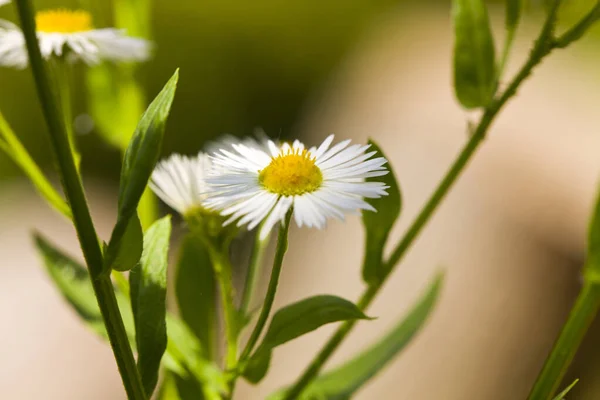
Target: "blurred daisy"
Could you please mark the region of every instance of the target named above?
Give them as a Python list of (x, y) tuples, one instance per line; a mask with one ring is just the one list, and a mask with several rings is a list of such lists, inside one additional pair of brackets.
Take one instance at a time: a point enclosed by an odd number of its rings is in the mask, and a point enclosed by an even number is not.
[(232, 145), (233, 150), (222, 149), (211, 157), (214, 167), (207, 181), (211, 189), (205, 204), (210, 208), (221, 210), (222, 215), (229, 216), (226, 224), (236, 221), (238, 226), (247, 224), (251, 230), (265, 220), (259, 237), (264, 238), (278, 221), (283, 221), (288, 210), (293, 209), (293, 216), (298, 226), (324, 228), (327, 218), (334, 217), (343, 220), (345, 213), (356, 213), (360, 210), (376, 210), (363, 199), (385, 196), (388, 186), (380, 182), (365, 182), (366, 178), (381, 176), (389, 173), (384, 166), (387, 161), (381, 157), (372, 158), (376, 151), (367, 152), (369, 145), (350, 145), (350, 139), (330, 147), (335, 136), (331, 135), (317, 148), (307, 149), (297, 140), (290, 146), (287, 142), (279, 146), (269, 140), (267, 151), (240, 144)]
[(196, 210), (204, 208), (204, 203), (206, 196), (207, 187), (205, 181), (206, 175), (211, 167), (211, 160), (206, 154), (200, 153), (195, 157), (190, 157), (177, 154), (172, 155), (158, 164), (152, 174), (150, 183), (150, 187), (159, 198), (172, 208), (184, 216)]
[[(58, 9), (38, 12), (35, 18), (38, 38), (42, 55), (46, 60), (52, 57), (64, 57), (71, 62), (80, 60), (88, 64), (96, 64), (103, 60), (120, 61), (143, 61), (150, 57), (150, 43), (145, 40), (126, 36), (123, 30), (111, 28), (94, 29), (91, 16), (87, 11)], [(0, 20), (0, 65), (9, 67), (24, 68), (28, 62), (28, 57), (23, 34), (17, 26), (7, 21)]]
[(0, 6), (2, 6), (6, 4), (10, 3), (11, 0), (0, 0)]

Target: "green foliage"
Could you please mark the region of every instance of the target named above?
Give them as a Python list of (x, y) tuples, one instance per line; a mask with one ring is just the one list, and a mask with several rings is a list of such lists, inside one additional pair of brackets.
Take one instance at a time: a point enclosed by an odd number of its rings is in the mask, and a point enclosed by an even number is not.
[(118, 247), (114, 247), (116, 252), (112, 256), (113, 260), (111, 262), (112, 268), (118, 271), (127, 271), (137, 264), (141, 256), (143, 249), (143, 233), (141, 223), (137, 213), (134, 213), (130, 219), (120, 240), (120, 243)]
[[(407, 315), (388, 333), (374, 344), (341, 366), (320, 376), (311, 383), (299, 398), (302, 400), (339, 400), (350, 399), (353, 394), (378, 373), (405, 347), (422, 327), (431, 313), (437, 301), (443, 282), (443, 275), (441, 274), (436, 277), (431, 285), (426, 289), (425, 293)], [(268, 397), (268, 400), (279, 400), (285, 397), (285, 389)]]
[[(133, 267), (141, 255), (134, 251), (139, 251), (140, 236), (128, 235), (130, 241), (126, 242), (123, 239), (127, 230), (133, 229), (131, 220), (135, 215), (137, 206), (146, 187), (149, 179), (159, 157), (167, 118), (171, 108), (178, 80), (178, 70), (173, 76), (145, 112), (140, 121), (132, 138), (124, 157), (119, 194), (117, 222), (112, 233), (105, 257), (105, 269), (115, 268), (121, 270), (127, 270)], [(126, 258), (121, 257), (127, 264), (116, 265), (117, 257), (122, 252), (128, 253)], [(132, 250), (124, 250), (120, 247), (131, 247)], [(131, 240), (137, 240), (136, 244), (131, 242)]]
[(455, 95), (464, 108), (471, 109), (486, 106), (492, 99), (496, 86), (496, 72), (494, 43), (490, 27), (487, 11), (483, 0), (453, 0), (453, 15), (455, 39), (454, 50), (454, 81)]
[(208, 252), (203, 246), (202, 242), (194, 234), (187, 234), (182, 241), (176, 271), (176, 295), (181, 317), (198, 338), (209, 359), (215, 359), (214, 351), (216, 347), (216, 323), (215, 279)]
[(565, 400), (565, 397), (573, 388), (579, 381), (579, 379), (577, 379), (572, 383), (555, 397), (554, 398), (553, 400)]
[(321, 295), (308, 298), (280, 309), (275, 314), (262, 342), (251, 358), (244, 371), (244, 375), (251, 383), (257, 383), (264, 377), (268, 369), (273, 348), (285, 343), (314, 330), (326, 324), (342, 321), (358, 319), (368, 319), (361, 310), (352, 303), (339, 297), (328, 295)]
[(505, 13), (506, 11), (505, 20), (505, 24), (507, 32), (514, 32), (518, 26), (520, 18), (522, 5), (522, 0), (506, 0), (506, 4)]
[[(384, 250), (389, 234), (395, 222), (400, 214), (402, 206), (402, 199), (400, 189), (388, 158), (388, 165), (389, 173), (382, 177), (367, 178), (367, 181), (382, 182), (389, 186), (387, 190), (389, 195), (376, 199), (369, 199), (367, 200), (378, 212), (362, 211), (362, 220), (365, 230), (365, 245), (362, 276), (365, 282), (369, 284), (377, 284), (383, 279), (386, 273), (383, 262)], [(369, 143), (372, 149), (378, 153), (374, 157), (383, 157), (387, 159), (377, 143), (370, 139)]]
[[(95, 332), (107, 340), (108, 338), (87, 269), (54, 246), (40, 234), (35, 233), (34, 238), (36, 246), (43, 259), (47, 272), (65, 299), (73, 308), (82, 320)], [(125, 327), (129, 337), (133, 339), (135, 331), (133, 317), (129, 309), (127, 295), (115, 288), (115, 294), (120, 307)]]
[(157, 383), (160, 363), (167, 346), (166, 315), (166, 297), (168, 252), (171, 230), (171, 224), (170, 217), (168, 216), (153, 224), (148, 230), (144, 238), (144, 250), (139, 264), (130, 272), (130, 295), (136, 330), (136, 342), (138, 350), (138, 359), (137, 363), (146, 394), (151, 395)]
[(590, 220), (588, 235), (587, 256), (585, 269), (586, 279), (596, 282), (600, 282), (600, 193), (597, 198), (594, 210)]
[(207, 399), (220, 399), (219, 394), (226, 392), (227, 388), (226, 378), (223, 373), (216, 364), (206, 359), (204, 355), (204, 350), (194, 333), (188, 328), (184, 322), (168, 314), (167, 319), (167, 326), (169, 338), (167, 350), (168, 357), (182, 365), (185, 371), (177, 371), (179, 375), (183, 380), (180, 380), (178, 386), (187, 386), (184, 381), (189, 382), (192, 378), (201, 383), (203, 392)]

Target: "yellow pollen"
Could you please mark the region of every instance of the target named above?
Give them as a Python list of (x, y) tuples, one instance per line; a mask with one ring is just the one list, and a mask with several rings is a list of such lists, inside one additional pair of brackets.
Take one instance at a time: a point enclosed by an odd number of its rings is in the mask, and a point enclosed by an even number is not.
[(296, 150), (286, 154), (282, 154), (272, 160), (268, 166), (259, 172), (259, 181), (265, 189), (270, 192), (285, 196), (290, 196), (299, 195), (312, 192), (318, 189), (321, 185), (323, 181), (323, 177), (321, 171), (315, 164), (315, 160), (307, 150)]
[(36, 15), (36, 26), (38, 32), (53, 33), (74, 33), (92, 30), (93, 28), (91, 15), (87, 11), (77, 10), (73, 11), (71, 10), (59, 9), (57, 10), (50, 10), (38, 12)]

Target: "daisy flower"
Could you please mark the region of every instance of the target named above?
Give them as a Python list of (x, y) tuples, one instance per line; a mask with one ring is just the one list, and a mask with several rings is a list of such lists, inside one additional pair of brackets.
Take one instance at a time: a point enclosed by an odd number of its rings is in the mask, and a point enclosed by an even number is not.
[[(103, 60), (120, 61), (144, 61), (150, 56), (150, 44), (145, 40), (126, 36), (123, 30), (112, 28), (105, 28), (97, 29), (93, 27), (91, 15), (87, 11), (59, 9), (42, 11), (38, 12), (35, 18), (38, 38), (42, 55), (45, 59), (65, 56), (71, 62), (80, 60), (88, 64), (96, 64)], [(24, 68), (28, 62), (28, 57), (24, 37), (20, 29), (15, 25), (7, 21), (0, 20), (0, 65), (9, 67)]]
[(152, 174), (150, 182), (150, 187), (159, 198), (172, 208), (182, 215), (187, 215), (196, 210), (204, 208), (204, 203), (206, 196), (207, 187), (205, 181), (206, 174), (211, 168), (211, 161), (208, 155), (200, 153), (195, 157), (190, 157), (177, 154), (173, 154), (168, 158), (158, 163)]
[(241, 144), (233, 145), (233, 150), (223, 149), (213, 155), (212, 160), (214, 167), (207, 182), (211, 188), (205, 203), (209, 208), (221, 210), (221, 214), (229, 217), (225, 224), (237, 221), (238, 226), (248, 224), (248, 228), (252, 229), (264, 221), (260, 237), (265, 238), (276, 223), (284, 220), (286, 213), (292, 208), (294, 220), (299, 227), (305, 226), (323, 229), (327, 219), (333, 217), (343, 220), (345, 213), (356, 213), (360, 210), (376, 211), (364, 198), (377, 198), (386, 195), (388, 186), (380, 182), (365, 182), (366, 178), (386, 175), (388, 171), (384, 166), (388, 161), (381, 157), (372, 158), (376, 151), (367, 152), (369, 145), (350, 145), (349, 139), (330, 147), (335, 136), (331, 135), (317, 148), (306, 149), (302, 143), (295, 141), (292, 145), (285, 143), (279, 146), (269, 140), (267, 151)]
[(0, 6), (6, 5), (6, 4), (10, 3), (11, 0), (0, 0)]

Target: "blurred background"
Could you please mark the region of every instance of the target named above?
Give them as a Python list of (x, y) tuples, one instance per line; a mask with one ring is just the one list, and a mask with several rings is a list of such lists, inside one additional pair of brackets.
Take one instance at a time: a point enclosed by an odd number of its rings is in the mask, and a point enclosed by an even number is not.
[[(525, 399), (579, 288), (587, 220), (600, 174), (600, 73), (600, 32), (596, 29), (579, 43), (548, 58), (499, 117), (484, 146), (369, 312), (379, 319), (361, 324), (329, 364), (336, 365), (376, 338), (410, 307), (437, 269), (447, 270), (447, 280), (438, 306), (428, 324), (397, 360), (358, 394), (358, 399)], [(156, 56), (138, 72), (146, 94), (153, 97), (176, 68), (181, 67), (181, 80), (165, 138), (164, 152), (197, 153), (205, 142), (222, 134), (247, 135), (260, 126), (272, 137), (299, 137), (313, 145), (330, 133), (362, 142), (373, 136), (387, 153), (404, 190), (404, 211), (393, 237), (400, 237), (467, 138), (466, 121), (478, 117), (461, 111), (451, 89), (452, 32), (449, 1), (354, 0), (300, 1), (156, 0), (152, 12)], [(31, 232), (38, 229), (62, 247), (78, 255), (77, 242), (71, 227), (44, 204), (7, 157), (0, 153), (0, 312), (4, 329), (0, 329), (0, 399), (125, 399), (110, 348), (80, 323), (52, 285), (32, 247)], [(335, 294), (354, 300), (362, 290), (359, 270), (363, 237), (357, 217), (344, 223), (332, 222), (325, 232), (292, 229), (291, 246), (275, 306), (281, 306), (313, 294)], [(0, 109), (37, 161), (56, 177), (30, 71), (0, 69)], [(106, 238), (114, 221), (120, 154), (101, 140), (91, 125), (80, 134), (85, 183), (99, 232)], [(275, 350), (272, 373), (257, 387), (241, 385), (237, 399), (259, 399), (296, 377), (334, 328), (329, 326)], [(582, 379), (568, 399), (600, 399), (600, 323), (594, 324), (566, 380)], [(508, 72), (519, 68), (543, 19), (543, 3), (529, 1)], [(111, 25), (108, 3), (67, 1), (36, 1), (38, 8), (59, 7), (77, 8), (93, 3), (97, 27)], [(565, 27), (592, 5), (591, 0), (567, 1), (560, 20)], [(503, 36), (503, 1), (489, 2), (499, 50)], [(77, 84), (77, 114), (87, 114), (85, 79)], [(9, 6), (0, 9), (0, 17), (15, 21), (14, 10)]]

